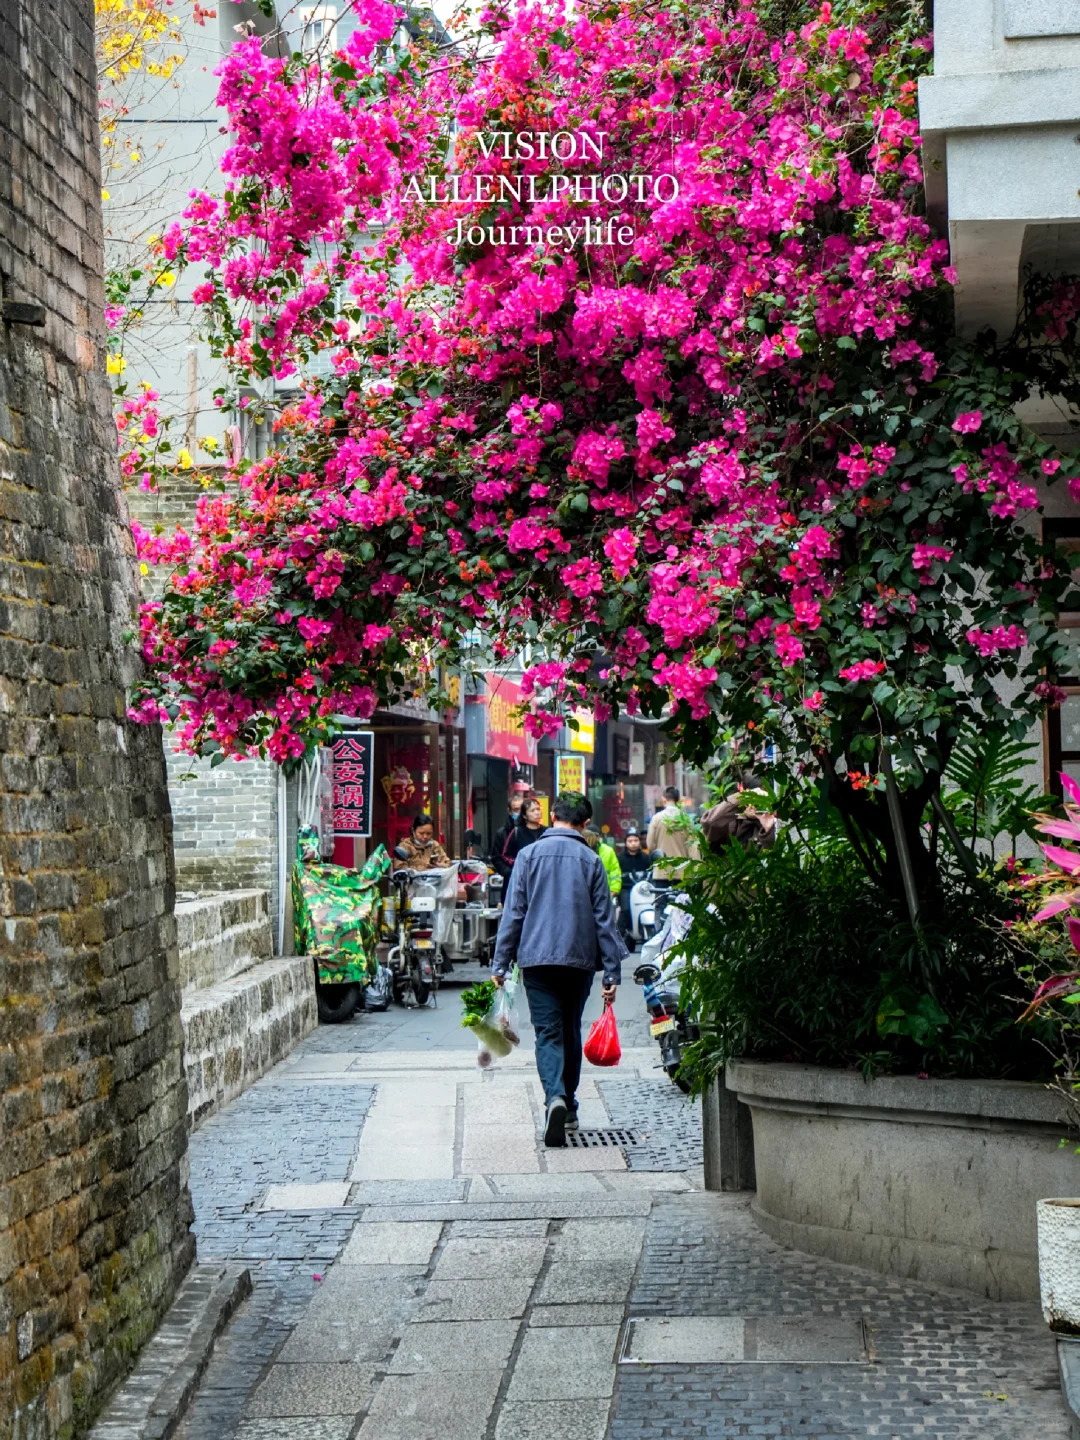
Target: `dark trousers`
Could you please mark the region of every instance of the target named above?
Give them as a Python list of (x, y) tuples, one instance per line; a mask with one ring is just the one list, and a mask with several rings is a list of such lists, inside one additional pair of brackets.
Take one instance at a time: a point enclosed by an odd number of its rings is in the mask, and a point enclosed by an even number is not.
[(535, 1035), (536, 1064), (547, 1104), (560, 1095), (573, 1109), (582, 1066), (582, 1018), (595, 973), (570, 966), (545, 965), (525, 967), (521, 972)]

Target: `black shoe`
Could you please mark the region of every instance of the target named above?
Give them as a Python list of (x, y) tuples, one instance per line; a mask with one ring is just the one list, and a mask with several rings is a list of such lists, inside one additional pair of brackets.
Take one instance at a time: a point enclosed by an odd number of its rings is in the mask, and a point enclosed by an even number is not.
[(545, 1134), (545, 1145), (549, 1148), (564, 1148), (566, 1143), (565, 1136), (567, 1113), (566, 1101), (561, 1097), (557, 1097), (548, 1104)]
[(579, 1126), (578, 1109), (576, 1104), (571, 1104), (567, 1110), (567, 1114), (564, 1128), (567, 1133), (575, 1133), (579, 1131)]

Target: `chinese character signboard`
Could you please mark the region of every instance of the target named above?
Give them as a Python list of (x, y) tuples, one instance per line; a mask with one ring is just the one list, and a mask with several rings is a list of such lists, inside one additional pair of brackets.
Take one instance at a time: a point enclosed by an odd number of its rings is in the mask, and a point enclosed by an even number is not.
[(519, 684), (489, 671), (485, 677), (487, 692), (487, 736), (486, 753), (491, 757), (509, 760), (521, 765), (536, 765), (538, 752), (536, 739), (526, 734), (520, 717), (515, 711), (524, 703)]
[(573, 791), (584, 795), (586, 786), (586, 771), (584, 755), (559, 754), (556, 759), (556, 790), (559, 795), (567, 791)]
[(374, 761), (374, 732), (351, 731), (342, 735), (333, 743), (333, 799), (334, 831), (337, 836), (369, 837), (372, 832), (372, 781)]

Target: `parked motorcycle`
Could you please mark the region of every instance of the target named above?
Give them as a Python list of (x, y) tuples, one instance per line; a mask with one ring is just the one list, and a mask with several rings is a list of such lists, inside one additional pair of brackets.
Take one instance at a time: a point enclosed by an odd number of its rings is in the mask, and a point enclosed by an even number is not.
[[(385, 962), (391, 973), (394, 1000), (402, 1004), (410, 993), (417, 1006), (423, 1006), (438, 987), (441, 973), (439, 951), (448, 938), (457, 901), (458, 869), (455, 865), (425, 870), (400, 869), (391, 874), (392, 892), (383, 902), (383, 933), (394, 940)], [(408, 859), (408, 853), (398, 846), (394, 855), (399, 859)]]
[(682, 955), (665, 960), (685, 939), (691, 924), (691, 914), (679, 905), (680, 896), (673, 895), (662, 930), (642, 947), (642, 961), (633, 972), (634, 982), (643, 987), (643, 996), (650, 1019), (650, 1034), (658, 1041), (662, 1068), (683, 1093), (689, 1093), (690, 1085), (679, 1074), (684, 1048), (699, 1037), (699, 1028), (687, 1011), (681, 1007), (681, 978), (688, 960)]
[(457, 862), (458, 883), (464, 890), (464, 899), (458, 899), (451, 921), (447, 938), (440, 946), (441, 971), (445, 975), (457, 964), (475, 963), (489, 965), (494, 953), (498, 926), (502, 911), (503, 878), (492, 871), (483, 860), (466, 859)]

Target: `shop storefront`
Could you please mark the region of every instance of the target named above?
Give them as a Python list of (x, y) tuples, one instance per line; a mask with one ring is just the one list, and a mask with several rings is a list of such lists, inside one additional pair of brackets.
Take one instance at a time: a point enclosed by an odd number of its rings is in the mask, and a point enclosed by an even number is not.
[[(466, 824), (467, 771), (464, 729), (458, 723), (459, 710), (451, 704), (441, 718), (435, 710), (406, 704), (379, 711), (361, 731), (371, 734), (370, 836), (338, 836), (335, 841), (334, 859), (345, 865), (362, 864), (367, 853), (381, 841), (390, 851), (409, 833), (414, 817), (422, 812), (431, 816), (437, 838), (452, 857), (464, 854), (463, 837)], [(341, 809), (350, 797), (342, 787), (335, 785), (337, 807)]]
[(464, 715), (468, 765), (470, 825), (480, 832), (485, 850), (490, 849), (492, 838), (506, 820), (510, 795), (515, 787), (533, 787), (537, 782), (537, 741), (526, 733), (517, 712), (523, 701), (520, 685), (513, 680), (490, 671), (475, 684), (473, 692), (465, 695)]

